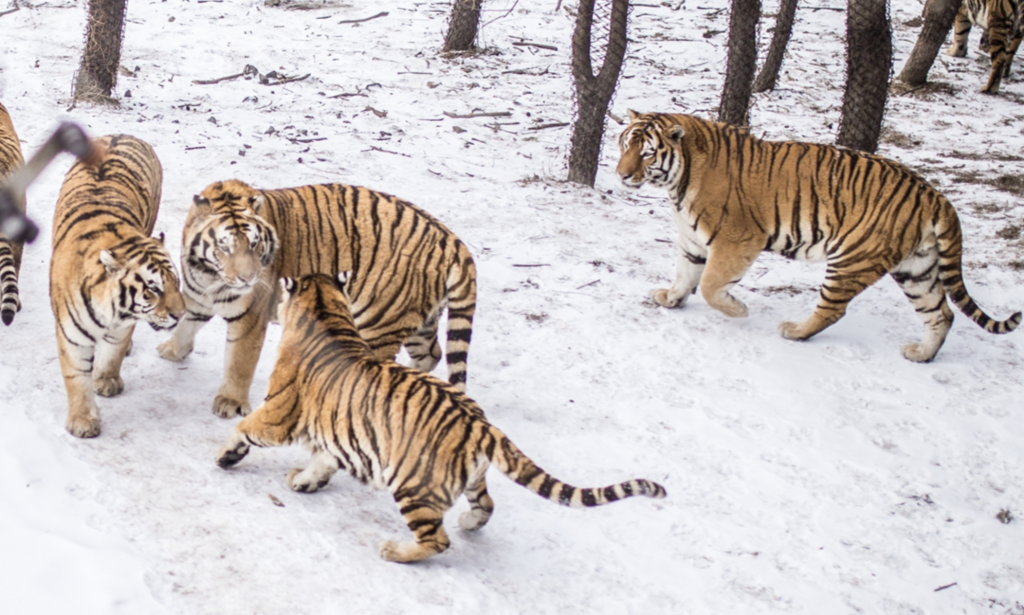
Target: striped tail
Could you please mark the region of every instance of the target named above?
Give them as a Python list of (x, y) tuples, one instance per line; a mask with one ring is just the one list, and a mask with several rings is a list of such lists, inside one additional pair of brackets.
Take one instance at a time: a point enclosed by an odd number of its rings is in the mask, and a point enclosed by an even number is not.
[(471, 339), (473, 318), (475, 313), (476, 295), (476, 269), (471, 257), (465, 247), (459, 243), (458, 261), (451, 267), (447, 281), (448, 320), (445, 356), (447, 364), (449, 382), (464, 391), (466, 387), (468, 351)]
[(1022, 321), (1022, 313), (1018, 311), (1005, 320), (999, 321), (988, 316), (974, 301), (967, 292), (962, 275), (961, 257), (962, 237), (959, 222), (952, 205), (943, 199), (942, 208), (936, 228), (939, 257), (939, 277), (950, 300), (968, 317), (988, 332), (998, 334), (1008, 333), (1016, 329)]
[(497, 428), (490, 426), (491, 436), (495, 439), (491, 460), (494, 466), (513, 480), (533, 492), (555, 503), (569, 507), (578, 508), (605, 505), (622, 499), (641, 495), (658, 499), (666, 497), (666, 491), (660, 484), (644, 479), (635, 479), (601, 488), (578, 488), (558, 480), (538, 467), (524, 454)]
[(5, 238), (0, 238), (0, 320), (6, 325), (10, 325), (15, 315), (21, 308), (18, 285), (18, 276), (20, 267), (22, 244), (13, 244)]

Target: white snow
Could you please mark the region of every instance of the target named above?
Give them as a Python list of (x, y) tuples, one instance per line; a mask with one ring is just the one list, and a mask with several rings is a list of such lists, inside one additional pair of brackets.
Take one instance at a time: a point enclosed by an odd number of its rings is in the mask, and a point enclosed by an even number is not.
[[(922, 366), (902, 360), (898, 347), (921, 336), (921, 323), (894, 283), (887, 278), (855, 300), (846, 319), (804, 344), (777, 335), (776, 323), (806, 314), (814, 303), (823, 268), (763, 255), (736, 291), (752, 315), (732, 321), (695, 297), (680, 311), (655, 308), (646, 293), (673, 278), (675, 228), (662, 191), (625, 192), (614, 177), (618, 125), (610, 121), (596, 190), (563, 183), (571, 127), (529, 129), (573, 119), (569, 48), (575, 4), (487, 2), (480, 42), (494, 53), (446, 60), (438, 55), (449, 8), (446, 2), (341, 3), (308, 12), (265, 7), (259, 0), (130, 2), (121, 64), (137, 73), (119, 77), (120, 109), (67, 106), (84, 32), (84, 1), (29, 3), (0, 19), (0, 98), (10, 111), (29, 155), (62, 118), (79, 122), (95, 135), (129, 132), (153, 143), (166, 172), (160, 221), (174, 255), (191, 196), (212, 181), (236, 177), (266, 188), (332, 181), (361, 184), (407, 198), (439, 217), (471, 247), (479, 267), (479, 301), (469, 365), (469, 391), (493, 421), (546, 470), (578, 486), (600, 486), (635, 477), (655, 479), (669, 490), (666, 500), (636, 499), (585, 512), (553, 506), (491, 471), (496, 514), (480, 532), (460, 531), (455, 521), (464, 501), (447, 517), (453, 548), (426, 562), (408, 567), (380, 561), (379, 543), (409, 535), (391, 498), (338, 474), (321, 493), (290, 493), (284, 474), (309, 458), (300, 448), (256, 450), (231, 472), (215, 467), (214, 455), (235, 424), (209, 412), (222, 370), (225, 326), (215, 321), (199, 334), (195, 353), (180, 366), (160, 360), (154, 348), (164, 337), (141, 326), (124, 369), (125, 392), (101, 401), (102, 435), (79, 441), (63, 431), (66, 405), (46, 293), (50, 216), (69, 158), (61, 158), (29, 192), (29, 208), (44, 232), (27, 250), (21, 276), (24, 310), (0, 335), (0, 607), (4, 613), (769, 613), (1024, 613), (1022, 523), (998, 521), (1000, 510), (1023, 516), (1022, 333), (993, 337), (960, 315), (936, 361)], [(966, 284), (979, 304), (998, 319), (1024, 307), (1020, 195), (994, 186), (1022, 180), (1024, 81), (1012, 76), (997, 98), (979, 94), (989, 69), (974, 32), (969, 59), (938, 58), (930, 78), (947, 88), (889, 97), (882, 153), (918, 169), (957, 204), (965, 231)], [(715, 115), (724, 74), (728, 0), (676, 3), (634, 5), (627, 64), (612, 107)], [(838, 124), (844, 69), (844, 1), (819, 0), (801, 8), (778, 90), (754, 98), (751, 129), (770, 138), (832, 142)], [(904, 24), (922, 10), (920, 0), (892, 4), (897, 72), (920, 30)], [(276, 87), (242, 79), (204, 86), (191, 82), (239, 73), (246, 64), (308, 79)], [(281, 331), (270, 331), (252, 395), (261, 400)], [(452, 119), (475, 110), (512, 113), (507, 118)], [(558, 51), (511, 45), (519, 39), (556, 46)], [(772, 17), (761, 22), (761, 47), (768, 45)], [(336, 22), (390, 12), (358, 26)]]

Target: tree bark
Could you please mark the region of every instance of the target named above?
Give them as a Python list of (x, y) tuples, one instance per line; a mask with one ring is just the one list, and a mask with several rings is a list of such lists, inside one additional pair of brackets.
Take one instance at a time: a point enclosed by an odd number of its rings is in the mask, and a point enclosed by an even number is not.
[(771, 43), (763, 66), (754, 81), (752, 91), (758, 93), (774, 89), (792, 31), (798, 0), (781, 0)]
[(888, 92), (888, 83), (892, 68), (892, 50), (891, 33), (886, 0), (848, 0), (847, 13), (847, 78), (837, 143), (843, 146), (873, 153), (877, 148)]
[(911, 53), (897, 80), (911, 86), (919, 86), (926, 83), (928, 73), (952, 26), (962, 0), (928, 0), (924, 8), (924, 21), (922, 29)]
[(73, 101), (116, 102), (112, 97), (116, 83), (117, 71), (120, 61), (126, 5), (127, 0), (90, 0), (89, 5), (85, 47), (75, 79), (73, 94)]
[(473, 44), (477, 35), (481, 10), (482, 0), (455, 0), (449, 24), (449, 28), (444, 41), (443, 51), (467, 51), (473, 48)]
[(760, 17), (760, 0), (732, 0), (729, 33), (727, 71), (719, 109), (719, 121), (742, 126), (748, 124), (748, 115), (757, 56), (757, 24)]
[(577, 107), (577, 116), (571, 140), (568, 180), (594, 187), (604, 130), (605, 117), (620, 74), (625, 55), (627, 39), (626, 35), (629, 6), (629, 0), (600, 0), (610, 4), (610, 27), (606, 50), (600, 71), (594, 76), (591, 46), (595, 0), (581, 0), (572, 42), (572, 69), (576, 91)]

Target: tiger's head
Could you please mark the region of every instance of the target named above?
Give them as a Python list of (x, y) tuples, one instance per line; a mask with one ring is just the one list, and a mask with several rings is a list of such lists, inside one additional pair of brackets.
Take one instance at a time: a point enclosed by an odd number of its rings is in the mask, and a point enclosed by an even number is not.
[(194, 198), (185, 235), (185, 258), (187, 267), (218, 277), (224, 286), (234, 291), (249, 292), (255, 287), (263, 270), (273, 262), (278, 246), (277, 236), (273, 228), (261, 215), (265, 202), (265, 195), (236, 179), (212, 184)]
[(678, 154), (685, 132), (683, 126), (671, 115), (653, 113), (641, 114), (628, 110), (629, 123), (619, 137), (620, 159), (616, 171), (624, 185), (631, 188), (637, 188), (646, 183), (659, 187), (668, 187), (676, 183), (683, 171), (683, 158)]
[(146, 237), (133, 237), (99, 253), (99, 260), (105, 271), (106, 288), (105, 293), (111, 302), (117, 318), (123, 321), (145, 321), (155, 330), (172, 329), (185, 313), (185, 304), (179, 290), (179, 280), (165, 245), (162, 232), (158, 238)]

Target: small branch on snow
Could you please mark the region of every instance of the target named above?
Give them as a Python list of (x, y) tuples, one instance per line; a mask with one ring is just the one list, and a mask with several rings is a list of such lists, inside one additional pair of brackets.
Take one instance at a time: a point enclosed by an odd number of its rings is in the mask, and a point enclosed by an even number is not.
[[(288, 77), (275, 71), (272, 71), (259, 77), (259, 81), (261, 85), (274, 86), (305, 80), (312, 75), (308, 73), (299, 77)], [(270, 79), (277, 79), (271, 83)]]
[(388, 150), (371, 145), (370, 145), (368, 150), (362, 150), (365, 151), (377, 151), (385, 153), (407, 157), (411, 157), (410, 155), (398, 152)]
[(512, 112), (473, 112), (464, 115), (454, 114), (446, 111), (442, 113), (449, 118), (458, 119), (467, 119), (483, 117), (510, 117)]
[(340, 24), (356, 24), (366, 22), (378, 18), (387, 16), (390, 14), (386, 11), (382, 11), (382, 12), (367, 18), (352, 20), (343, 20), (336, 23)]
[(957, 585), (957, 581), (949, 584), (941, 586), (933, 590), (934, 592), (938, 592), (952, 587)]
[(543, 124), (538, 126), (528, 127), (527, 130), (542, 130), (546, 129), (564, 127), (570, 124), (566, 122), (558, 122), (556, 123)]
[(375, 109), (371, 106), (366, 106), (363, 111), (370, 111), (379, 118), (383, 118), (387, 117), (388, 113), (387, 111), (383, 111)]
[(658, 242), (665, 243), (669, 243), (669, 244), (673, 243), (672, 240), (656, 238), (655, 241)]
[(327, 137), (307, 138), (309, 139), (296, 138), (286, 137), (286, 139), (293, 143), (297, 143), (305, 144), (320, 141), (327, 140)]
[(515, 267), (524, 268), (530, 268), (550, 266), (550, 264), (514, 264), (511, 266)]
[[(277, 497), (272, 494), (268, 494), (268, 496), (271, 501), (275, 506), (279, 507), (283, 507), (285, 506)], [(221, 0), (216, 0), (219, 1)]]
[(579, 290), (593, 285), (600, 282), (602, 280), (598, 279), (593, 281), (586, 284), (580, 286), (575, 289)]
[(20, 6), (15, 2), (12, 9), (0, 12), (0, 17), (16, 12), (20, 10)]
[(549, 70), (549, 67), (547, 67), (541, 72), (531, 72), (526, 69), (516, 69), (504, 71), (500, 74), (517, 74), (533, 76), (542, 76), (548, 74)]
[(207, 85), (220, 83), (226, 81), (232, 80), (249, 75), (259, 75), (259, 71), (255, 66), (247, 64), (241, 73), (236, 74), (214, 79), (206, 80), (193, 80), (192, 83), (199, 85)]
[(526, 41), (514, 41), (512, 45), (521, 47), (526, 46), (549, 50), (554, 51), (558, 51), (558, 48), (555, 46), (544, 44)]

